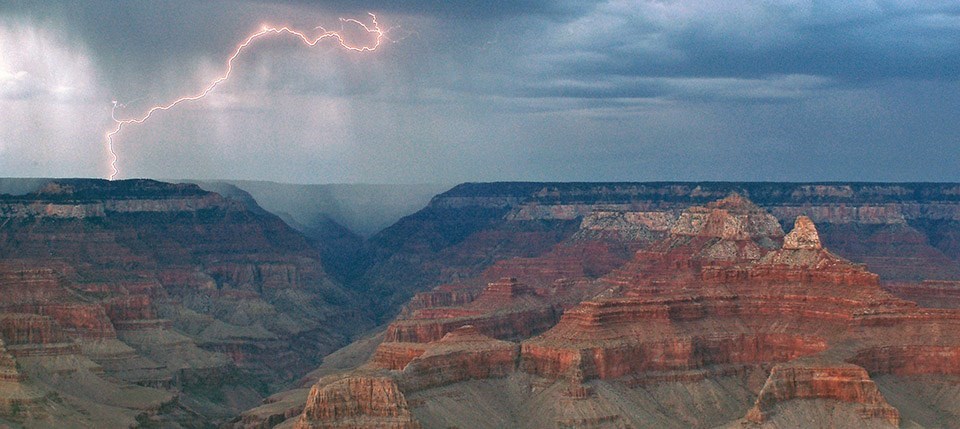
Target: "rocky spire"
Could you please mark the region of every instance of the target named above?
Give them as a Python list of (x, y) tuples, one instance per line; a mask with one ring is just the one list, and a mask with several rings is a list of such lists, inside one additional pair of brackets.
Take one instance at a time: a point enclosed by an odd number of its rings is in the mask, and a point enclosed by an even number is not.
[(789, 250), (812, 249), (812, 250), (821, 249), (822, 247), (816, 227), (813, 222), (809, 217), (801, 215), (797, 217), (794, 227), (789, 234), (784, 237), (784, 243), (783, 248)]

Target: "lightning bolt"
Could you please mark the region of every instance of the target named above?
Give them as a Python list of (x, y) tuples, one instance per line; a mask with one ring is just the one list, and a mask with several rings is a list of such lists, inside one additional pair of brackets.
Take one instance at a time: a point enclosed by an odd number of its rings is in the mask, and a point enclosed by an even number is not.
[[(260, 30), (249, 35), (234, 49), (233, 53), (226, 62), (225, 71), (198, 92), (178, 98), (166, 104), (155, 105), (147, 110), (142, 116), (126, 119), (117, 119), (116, 114), (117, 107), (124, 105), (114, 100), (111, 113), (111, 117), (115, 124), (113, 128), (107, 131), (104, 136), (111, 158), (109, 179), (114, 180), (119, 173), (117, 165), (119, 158), (115, 148), (115, 137), (128, 125), (141, 124), (148, 120), (154, 113), (171, 109), (183, 103), (198, 100), (205, 97), (223, 82), (229, 79), (233, 70), (235, 60), (252, 44), (258, 39), (273, 36), (290, 35), (309, 47), (315, 46), (320, 42), (326, 39), (334, 39), (343, 49), (359, 52), (367, 52), (376, 50), (386, 38), (387, 30), (381, 28), (375, 15), (370, 13), (371, 24), (367, 24), (355, 19), (348, 19), (340, 18), (341, 26), (340, 31), (329, 31), (320, 26), (315, 28), (321, 32), (313, 37), (309, 37), (306, 33), (286, 26), (276, 27), (264, 25)], [(342, 33), (346, 24), (356, 25), (369, 35), (374, 36), (373, 42), (365, 45), (354, 45), (347, 42)]]

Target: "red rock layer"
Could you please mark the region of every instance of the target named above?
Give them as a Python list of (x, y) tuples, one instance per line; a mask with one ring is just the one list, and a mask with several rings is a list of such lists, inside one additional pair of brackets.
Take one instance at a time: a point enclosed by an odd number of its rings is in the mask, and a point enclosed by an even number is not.
[[(909, 303), (902, 303), (879, 289), (877, 276), (822, 249), (813, 223), (801, 217), (780, 250), (743, 257), (743, 249), (762, 251), (776, 236), (780, 226), (769, 216), (736, 196), (706, 209), (692, 209), (674, 235), (654, 246), (652, 251), (638, 252), (635, 260), (602, 280), (613, 286), (594, 300), (587, 300), (564, 314), (556, 327), (522, 344), (522, 369), (549, 377), (618, 378), (656, 371), (695, 369), (713, 365), (761, 364), (787, 361), (826, 350), (831, 339), (846, 331), (861, 311), (875, 308), (910, 309)], [(714, 248), (729, 250), (718, 258)]]
[(375, 367), (393, 370), (402, 370), (412, 361), (420, 356), (428, 349), (428, 343), (406, 342), (391, 341), (381, 343), (376, 350), (372, 362)]
[(472, 326), (468, 325), (447, 334), (439, 341), (430, 345), (425, 352), (414, 359), (404, 368), (400, 382), (403, 390), (407, 392), (445, 385), (465, 380), (503, 377), (514, 372), (519, 352), (519, 344), (497, 340), (484, 335)]
[[(790, 234), (784, 235), (777, 219), (738, 195), (683, 212), (666, 237), (637, 252), (631, 261), (594, 282), (574, 259), (561, 257), (560, 246), (540, 257), (499, 263), (486, 273), (508, 277), (491, 283), (470, 302), (454, 303), (450, 294), (427, 300), (392, 324), (373, 361), (375, 367), (394, 370), (400, 386), (411, 391), (477, 378), (500, 377), (516, 369), (552, 379), (567, 378), (571, 382), (568, 396), (585, 397), (591, 395), (583, 380), (617, 379), (631, 383), (655, 383), (659, 380), (679, 381), (774, 367), (747, 420), (764, 422), (780, 403), (798, 399), (828, 399), (856, 404), (862, 417), (898, 425), (900, 415), (884, 399), (867, 372), (899, 374), (956, 373), (960, 363), (960, 313), (949, 310), (926, 310), (883, 291), (877, 275), (824, 249), (817, 229), (809, 217), (798, 217)], [(530, 324), (551, 325), (546, 309), (562, 315), (556, 324), (534, 338)], [(468, 323), (470, 341), (453, 341)], [(521, 340), (518, 362), (515, 344), (495, 339)], [(572, 282), (559, 277), (581, 276)]]
[(490, 282), (487, 286), (474, 302), (476, 307), (497, 307), (509, 305), (517, 299), (524, 296), (535, 295), (536, 291), (527, 285), (518, 281), (516, 277), (505, 277), (496, 281)]
[[(432, 292), (418, 295), (407, 308), (400, 319), (393, 322), (388, 328), (384, 341), (378, 348), (372, 361), (379, 368), (401, 370), (425, 353), (428, 357), (433, 349), (442, 346), (441, 339), (466, 325), (479, 334), (501, 340), (514, 340), (526, 338), (548, 329), (557, 322), (564, 302), (574, 302), (594, 289), (591, 285), (580, 290), (578, 281), (585, 279), (584, 259), (575, 256), (589, 253), (596, 243), (581, 243), (574, 246), (563, 245), (538, 258), (516, 258), (497, 264), (486, 271), (481, 278), (492, 278), (500, 274), (510, 275), (489, 282), (478, 294), (469, 284), (441, 286)], [(470, 360), (465, 357), (478, 350), (462, 350), (459, 369), (448, 368), (449, 372), (477, 373), (477, 370), (462, 368)], [(605, 245), (599, 244), (596, 261), (609, 260)], [(595, 270), (604, 263), (598, 263), (589, 269)], [(485, 359), (480, 353), (473, 359)], [(503, 354), (503, 359), (512, 361), (515, 357), (508, 358)]]
[(585, 238), (576, 238), (557, 245), (550, 251), (534, 258), (512, 258), (499, 261), (484, 271), (481, 277), (487, 283), (499, 281), (504, 278), (513, 278), (537, 291), (538, 294), (554, 293), (555, 284), (559, 281), (571, 281), (602, 276), (626, 262), (635, 250), (643, 244), (636, 242), (618, 242), (602, 241)]
[(433, 311), (425, 314), (435, 317), (428, 319), (414, 319), (397, 321), (389, 326), (386, 335), (385, 342), (409, 342), (426, 343), (439, 340), (448, 333), (464, 325), (474, 325), (480, 332), (495, 338), (506, 339), (529, 336), (553, 325), (559, 316), (553, 307), (547, 306), (526, 309), (508, 310), (494, 314), (485, 314), (464, 316), (464, 311), (458, 309), (447, 312)]
[(5, 313), (0, 316), (0, 337), (9, 345), (20, 345), (35, 344), (40, 345), (61, 343), (69, 341), (60, 326), (50, 317), (33, 314), (21, 313)]
[(850, 361), (865, 368), (872, 374), (916, 375), (923, 374), (960, 374), (960, 345), (945, 346), (919, 345), (881, 346), (860, 350)]
[(895, 426), (899, 426), (900, 413), (885, 400), (876, 385), (863, 368), (848, 364), (825, 364), (815, 362), (782, 364), (774, 366), (753, 407), (747, 414), (746, 419), (759, 424), (766, 420), (777, 404), (796, 399), (831, 399), (860, 405), (859, 412), (866, 419), (879, 418)]
[(418, 293), (404, 307), (403, 315), (408, 315), (414, 311), (422, 309), (440, 307), (453, 307), (465, 305), (475, 299), (477, 292), (460, 285), (442, 285), (431, 291)]
[(551, 378), (568, 377), (583, 379), (612, 379), (640, 375), (647, 372), (658, 371), (691, 370), (713, 365), (757, 364), (771, 362), (782, 362), (823, 351), (827, 346), (820, 337), (785, 334), (730, 334), (724, 335), (714, 333), (706, 336), (683, 336), (657, 340), (651, 339), (636, 341), (618, 339), (598, 342), (593, 345), (566, 346), (559, 341), (542, 341), (534, 340), (522, 343), (521, 367), (524, 371)]
[[(0, 313), (28, 313), (50, 317), (71, 340), (116, 340), (116, 332), (175, 327), (206, 348), (232, 356), (237, 365), (257, 370), (272, 382), (312, 369), (318, 356), (342, 342), (341, 334), (364, 327), (366, 315), (355, 310), (353, 294), (335, 285), (326, 277), (317, 253), (306, 240), (279, 219), (244, 203), (204, 191), (193, 185), (176, 185), (144, 180), (121, 181), (63, 180), (24, 196), (0, 195), (0, 293), (10, 298), (0, 302)], [(165, 321), (158, 314), (159, 304), (169, 315), (180, 316)], [(147, 344), (137, 344), (138, 352), (148, 349)]]
[(384, 342), (379, 346), (372, 360), (378, 367), (401, 370), (414, 358), (420, 355), (426, 348), (424, 344), (435, 342), (457, 329), (470, 324), (480, 333), (498, 339), (509, 339), (529, 337), (554, 325), (559, 315), (556, 309), (550, 306), (542, 306), (524, 310), (507, 311), (470, 317), (460, 317), (404, 320), (395, 322), (388, 328)]
[(925, 307), (940, 308), (949, 308), (960, 309), (960, 282), (954, 281), (928, 281), (920, 283), (902, 283), (884, 284), (883, 287), (893, 294), (907, 300), (913, 301)]
[(40, 305), (36, 307), (36, 313), (50, 317), (58, 322), (65, 331), (79, 338), (98, 339), (111, 339), (116, 338), (116, 333), (102, 305), (98, 304), (52, 304)]
[(294, 427), (298, 429), (417, 429), (421, 427), (411, 414), (406, 399), (393, 378), (382, 376), (364, 376), (356, 375), (323, 384), (323, 380), (311, 389), (304, 410)]

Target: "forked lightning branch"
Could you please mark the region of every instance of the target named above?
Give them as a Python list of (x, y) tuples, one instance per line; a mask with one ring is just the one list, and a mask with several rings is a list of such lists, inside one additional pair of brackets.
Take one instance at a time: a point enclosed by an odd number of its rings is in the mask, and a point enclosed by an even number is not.
[[(305, 32), (285, 26), (277, 27), (264, 25), (261, 29), (249, 35), (234, 49), (233, 53), (226, 62), (225, 70), (201, 90), (193, 94), (180, 97), (168, 103), (153, 106), (140, 116), (126, 119), (120, 119), (116, 117), (117, 109), (121, 104), (114, 100), (111, 116), (116, 125), (105, 133), (105, 141), (111, 157), (109, 179), (114, 180), (120, 172), (117, 165), (119, 158), (115, 148), (115, 139), (126, 125), (141, 124), (151, 118), (154, 113), (171, 109), (183, 103), (198, 100), (208, 95), (222, 83), (230, 78), (234, 67), (235, 60), (250, 46), (256, 41), (262, 38), (277, 36), (292, 36), (310, 48), (325, 40), (335, 41), (341, 48), (352, 51), (365, 52), (376, 50), (386, 38), (387, 31), (381, 28), (375, 15), (370, 14), (370, 24), (354, 19), (341, 19), (341, 29), (336, 31), (328, 31), (321, 27), (316, 28), (321, 32), (314, 36), (310, 36)], [(346, 25), (355, 26), (361, 31), (372, 37), (372, 41), (367, 44), (351, 44), (344, 35), (344, 30)]]

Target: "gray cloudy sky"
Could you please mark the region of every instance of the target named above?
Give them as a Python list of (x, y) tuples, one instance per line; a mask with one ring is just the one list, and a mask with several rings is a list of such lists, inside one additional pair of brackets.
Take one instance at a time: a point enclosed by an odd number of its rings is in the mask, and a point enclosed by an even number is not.
[(235, 43), (264, 24), (287, 24), (304, 29), (338, 27), (337, 17), (367, 19), (366, 12), (375, 13), (394, 41), (371, 53), (345, 52), (328, 43), (309, 49), (289, 38), (261, 39), (237, 61), (235, 75), (207, 98), (157, 115), (145, 124), (128, 127), (117, 137), (120, 177), (261, 179), (305, 183), (350, 182), (447, 182), (507, 180), (825, 180), (960, 181), (960, 3), (949, 1), (742, 1), (738, 0), (578, 1), (383, 0), (379, 1), (34, 1), (0, 0), (0, 176), (105, 176), (110, 172), (103, 133), (111, 127), (111, 100), (125, 104), (118, 117), (135, 117), (151, 106), (197, 90), (220, 73)]

